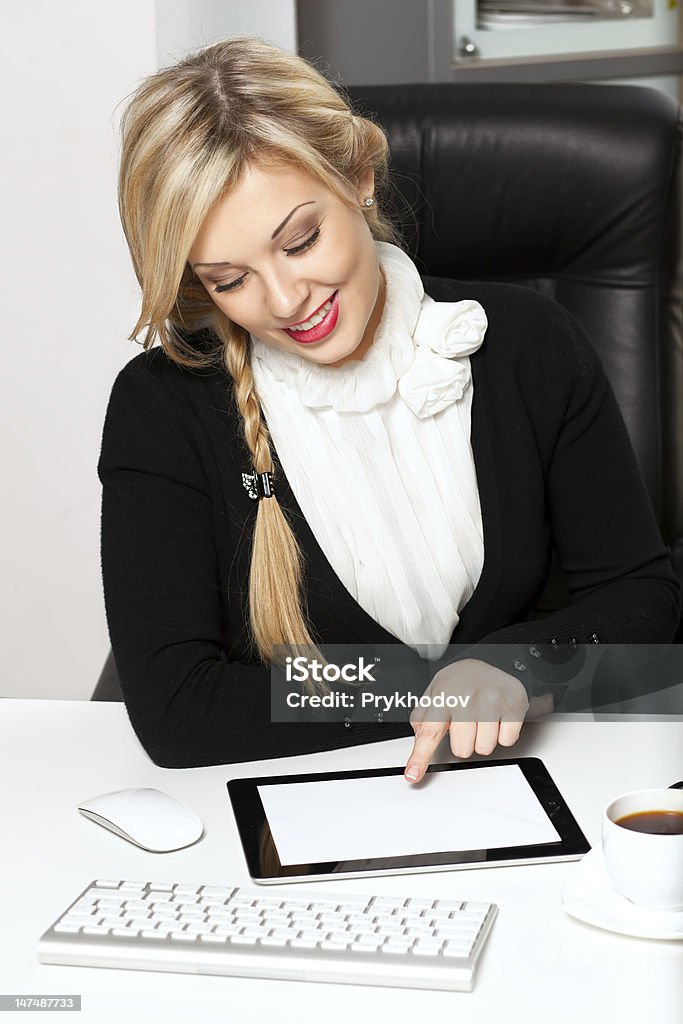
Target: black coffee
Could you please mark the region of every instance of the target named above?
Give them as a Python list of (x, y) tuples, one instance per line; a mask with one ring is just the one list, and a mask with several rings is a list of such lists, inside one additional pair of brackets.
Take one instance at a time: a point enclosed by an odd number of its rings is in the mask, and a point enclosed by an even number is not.
[(683, 834), (683, 812), (674, 810), (651, 810), (653, 811), (638, 812), (627, 815), (616, 820), (616, 824), (630, 830), (643, 833), (672, 835), (677, 834)]

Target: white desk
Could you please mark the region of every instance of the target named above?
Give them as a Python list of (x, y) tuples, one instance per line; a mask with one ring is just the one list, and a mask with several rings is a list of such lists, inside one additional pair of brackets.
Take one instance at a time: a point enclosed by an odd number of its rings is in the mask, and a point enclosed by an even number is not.
[[(399, 765), (408, 757), (408, 739), (303, 757), (188, 770), (156, 768), (137, 743), (122, 705), (71, 701), (7, 700), (0, 702), (0, 740), (2, 809), (0, 900), (0, 994), (82, 995), (82, 1010), (76, 1020), (96, 1024), (142, 1020), (175, 1024), (276, 1020), (332, 1024), (386, 1020), (394, 1024), (434, 1021), (521, 1024), (597, 1024), (601, 1022), (679, 1024), (683, 1018), (683, 943), (633, 939), (601, 931), (567, 917), (560, 907), (560, 889), (574, 863), (484, 869), (315, 883), (319, 891), (382, 893), (494, 901), (501, 908), (480, 964), (474, 993), (446, 993), (40, 965), (35, 954), (38, 937), (88, 882), (97, 877), (249, 884), (224, 784), (230, 777)], [(576, 721), (528, 724), (511, 754), (542, 757), (591, 843), (599, 841), (600, 811), (609, 798), (632, 788), (669, 785), (683, 777), (683, 722), (671, 721), (640, 723)], [(193, 847), (171, 854), (148, 854), (86, 820), (75, 808), (80, 800), (103, 792), (135, 786), (157, 786), (191, 805), (205, 823), (205, 837)], [(19, 1012), (6, 1013), (0, 1023), (19, 1018)]]

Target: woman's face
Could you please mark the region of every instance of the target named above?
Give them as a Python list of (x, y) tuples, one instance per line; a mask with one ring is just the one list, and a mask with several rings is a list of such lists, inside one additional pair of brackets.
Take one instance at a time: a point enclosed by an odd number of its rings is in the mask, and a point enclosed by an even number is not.
[(372, 171), (360, 184), (355, 207), (343, 203), (328, 188), (303, 171), (290, 166), (265, 166), (250, 164), (237, 185), (218, 202), (204, 221), (189, 254), (190, 265), (217, 306), (233, 321), (263, 341), (317, 363), (338, 366), (350, 359), (361, 359), (372, 342), (381, 317), (385, 290), (373, 239), (360, 206), (373, 189)]

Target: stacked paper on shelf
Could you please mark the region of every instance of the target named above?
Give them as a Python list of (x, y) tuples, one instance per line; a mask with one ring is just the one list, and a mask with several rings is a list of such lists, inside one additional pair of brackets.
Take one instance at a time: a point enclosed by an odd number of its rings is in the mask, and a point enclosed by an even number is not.
[(607, 19), (632, 19), (652, 16), (653, 12), (652, 0), (560, 0), (481, 0), (478, 4), (478, 29), (518, 28), (567, 22), (577, 22)]

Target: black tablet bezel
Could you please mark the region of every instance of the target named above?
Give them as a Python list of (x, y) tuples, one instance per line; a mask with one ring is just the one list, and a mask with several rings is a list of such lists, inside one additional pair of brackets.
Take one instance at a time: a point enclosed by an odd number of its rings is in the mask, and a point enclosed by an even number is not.
[[(428, 870), (444, 870), (457, 867), (483, 867), (506, 863), (577, 859), (589, 851), (591, 847), (544, 764), (539, 758), (521, 758), (430, 765), (428, 773), (477, 770), (485, 767), (518, 765), (561, 838), (559, 842), (473, 851), (451, 851), (386, 858), (324, 862), (298, 865), (280, 865), (258, 789), (264, 786), (403, 775), (404, 767), (231, 779), (226, 783), (250, 876), (254, 881), (261, 882), (329, 876)], [(265, 871), (261, 862), (268, 837), (271, 863)]]

